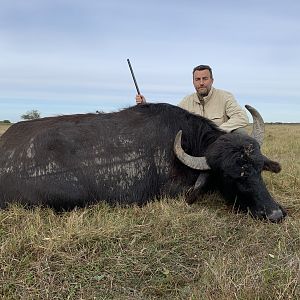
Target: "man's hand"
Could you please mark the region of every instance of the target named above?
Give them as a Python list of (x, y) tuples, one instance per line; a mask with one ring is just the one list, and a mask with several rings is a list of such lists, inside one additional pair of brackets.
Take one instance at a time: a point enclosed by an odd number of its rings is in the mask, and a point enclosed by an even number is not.
[(142, 104), (146, 103), (146, 100), (144, 96), (139, 94), (138, 95), (137, 94), (135, 98), (136, 100), (136, 104), (139, 105), (137, 104)]

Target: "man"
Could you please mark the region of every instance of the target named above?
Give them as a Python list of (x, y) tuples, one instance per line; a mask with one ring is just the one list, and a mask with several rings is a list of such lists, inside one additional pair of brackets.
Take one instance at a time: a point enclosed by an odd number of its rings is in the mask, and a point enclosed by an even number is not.
[[(212, 85), (214, 81), (212, 71), (209, 65), (199, 65), (193, 69), (193, 82), (196, 92), (185, 97), (178, 105), (178, 106), (191, 112), (205, 117), (211, 120), (219, 126), (219, 127), (227, 132), (236, 131), (246, 133), (243, 127), (247, 126), (249, 121), (246, 113), (237, 102), (232, 94), (226, 91), (214, 88)], [(146, 98), (142, 95), (136, 95), (136, 104), (146, 103)]]

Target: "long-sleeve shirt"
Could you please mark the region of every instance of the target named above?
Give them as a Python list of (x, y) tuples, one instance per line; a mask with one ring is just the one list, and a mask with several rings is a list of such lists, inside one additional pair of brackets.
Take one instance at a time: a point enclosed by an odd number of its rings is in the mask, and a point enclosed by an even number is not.
[(196, 92), (185, 97), (178, 105), (178, 106), (191, 112), (205, 117), (211, 120), (219, 126), (219, 127), (227, 132), (231, 132), (233, 130), (247, 126), (249, 122), (248, 117), (245, 110), (243, 110), (237, 102), (232, 94), (224, 90), (216, 89), (212, 87), (208, 95), (200, 101)]

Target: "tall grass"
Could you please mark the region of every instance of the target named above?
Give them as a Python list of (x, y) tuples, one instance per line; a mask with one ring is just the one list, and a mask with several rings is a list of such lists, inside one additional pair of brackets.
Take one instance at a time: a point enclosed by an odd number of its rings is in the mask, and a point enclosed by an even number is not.
[(152, 203), (142, 208), (133, 206), (129, 208), (111, 207), (103, 203), (89, 208), (58, 214), (49, 209), (37, 208), (29, 211), (19, 206), (13, 206), (4, 211), (0, 211), (0, 294), (3, 299), (296, 299), (300, 298), (300, 203), (299, 192), (300, 126), (284, 125), (268, 125), (266, 129), (266, 139), (262, 150), (268, 157), (281, 162), (283, 169), (279, 174), (264, 173), (264, 178), (271, 193), (288, 211), (289, 216), (280, 225), (256, 220), (247, 215), (234, 213), (217, 193), (207, 195), (191, 206), (187, 205), (181, 197)]

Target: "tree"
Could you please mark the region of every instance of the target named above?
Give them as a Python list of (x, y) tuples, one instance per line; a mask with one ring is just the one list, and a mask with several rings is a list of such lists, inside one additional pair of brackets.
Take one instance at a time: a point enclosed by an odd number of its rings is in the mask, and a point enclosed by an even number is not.
[(29, 111), (28, 110), (25, 114), (21, 115), (21, 118), (24, 120), (31, 120), (40, 118), (41, 116), (40, 112), (38, 110), (32, 109), (34, 110)]

